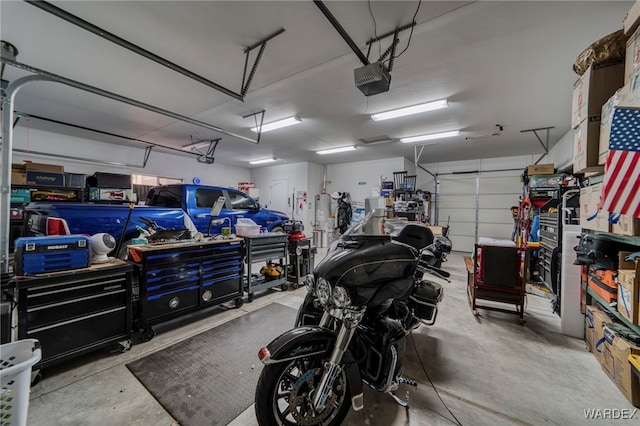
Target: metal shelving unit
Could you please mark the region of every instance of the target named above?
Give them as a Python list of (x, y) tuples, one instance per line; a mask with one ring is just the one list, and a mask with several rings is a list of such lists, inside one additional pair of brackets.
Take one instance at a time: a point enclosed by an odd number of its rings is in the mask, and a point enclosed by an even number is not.
[[(614, 316), (621, 322), (634, 331), (640, 335), (640, 325), (633, 324), (633, 323), (623, 316), (615, 309), (611, 308), (607, 302), (591, 289), (584, 283), (582, 283), (582, 288), (587, 294), (587, 299), (590, 297), (604, 307), (608, 313)], [(587, 300), (587, 304), (589, 304), (589, 300)]]
[[(245, 288), (248, 294), (248, 302), (252, 302), (254, 298), (254, 292), (273, 287), (280, 286), (282, 290), (288, 290), (287, 271), (288, 241), (289, 235), (278, 233), (265, 233), (249, 237), (244, 237), (246, 246), (246, 256), (245, 260), (247, 265), (245, 280)], [(268, 280), (264, 277), (252, 274), (252, 264), (265, 261), (269, 262), (277, 259), (284, 272), (282, 277)]]

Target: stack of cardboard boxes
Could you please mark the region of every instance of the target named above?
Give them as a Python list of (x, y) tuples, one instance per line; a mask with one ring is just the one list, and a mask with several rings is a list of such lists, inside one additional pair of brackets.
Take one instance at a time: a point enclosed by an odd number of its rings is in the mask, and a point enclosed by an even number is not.
[[(612, 120), (615, 109), (619, 107), (640, 107), (640, 2), (636, 2), (624, 19), (624, 34), (628, 38), (624, 64), (619, 60), (592, 65), (574, 85), (572, 109), (572, 126), (574, 130), (574, 173), (602, 173), (608, 154)], [(640, 236), (640, 219), (623, 216), (615, 219), (612, 225), (609, 221), (609, 212), (600, 212), (596, 215), (600, 194), (600, 183), (584, 189), (581, 193), (581, 224), (582, 228), (603, 232), (611, 232), (622, 235), (633, 236)]]
[(62, 166), (40, 163), (33, 163), (29, 162), (22, 165), (18, 164), (12, 164), (11, 184), (16, 185), (52, 186), (61, 187), (65, 187), (65, 182), (64, 167)]
[[(596, 306), (586, 306), (585, 319), (585, 340), (588, 348), (594, 355), (601, 365), (606, 374), (614, 381), (626, 398), (635, 406), (640, 406), (640, 380), (633, 372), (628, 360), (629, 355), (640, 354), (640, 344), (634, 343), (620, 335), (616, 329), (616, 325), (619, 321), (609, 313)], [(620, 251), (618, 271), (615, 281), (618, 285), (617, 304), (617, 312), (631, 323), (639, 325), (640, 295), (639, 283), (640, 279), (640, 260), (632, 261), (624, 261), (625, 257), (631, 253)]]
[[(619, 61), (592, 66), (575, 85), (572, 117), (574, 129), (574, 172), (589, 175), (603, 172), (609, 150), (609, 141), (613, 115), (617, 107), (640, 107), (640, 1), (636, 1), (624, 20), (624, 32), (627, 38), (625, 65), (621, 66)], [(598, 306), (587, 306), (585, 312), (585, 339), (589, 350), (593, 352), (605, 372), (633, 405), (640, 406), (640, 378), (634, 374), (628, 356), (640, 354), (640, 344), (626, 335), (625, 327), (617, 328), (624, 323), (640, 326), (640, 260), (624, 261), (630, 252), (620, 251), (617, 271), (606, 271), (612, 274), (611, 299), (602, 296), (603, 285), (598, 290), (592, 287), (598, 285), (594, 271), (590, 270), (582, 275), (593, 293), (599, 294), (601, 298), (615, 303)], [(603, 232), (609, 232), (629, 236), (640, 236), (640, 218), (623, 217), (611, 224), (609, 212), (598, 212), (603, 176), (590, 177), (591, 185), (582, 189), (580, 194), (581, 212), (580, 223), (582, 228)], [(596, 112), (600, 101), (601, 112)]]

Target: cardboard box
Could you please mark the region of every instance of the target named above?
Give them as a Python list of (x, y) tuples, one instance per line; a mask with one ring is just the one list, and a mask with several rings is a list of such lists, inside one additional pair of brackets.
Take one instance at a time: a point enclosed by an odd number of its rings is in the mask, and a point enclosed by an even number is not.
[(590, 352), (594, 352), (596, 344), (602, 336), (602, 331), (604, 322), (610, 321), (608, 317), (601, 309), (596, 306), (588, 305), (587, 304), (585, 314), (585, 341)]
[(640, 407), (640, 379), (632, 371), (628, 359), (629, 355), (634, 354), (640, 354), (640, 347), (624, 339), (606, 326), (604, 330), (605, 335), (614, 334), (610, 342), (608, 338), (604, 342), (607, 348), (607, 352), (611, 357), (613, 374), (611, 377), (626, 398), (636, 407)]
[(26, 170), (23, 164), (15, 164), (15, 163), (11, 165), (11, 185), (26, 185)]
[(541, 164), (529, 165), (528, 168), (528, 174), (529, 176), (534, 175), (543, 175), (554, 174), (554, 164), (552, 163), (550, 164)]
[(24, 165), (27, 172), (32, 171), (42, 172), (56, 174), (64, 174), (64, 167), (62, 166), (48, 164), (42, 163), (25, 163)]
[(635, 218), (626, 215), (622, 215), (617, 223), (612, 224), (611, 228), (611, 232), (621, 235), (630, 236), (640, 236), (640, 218)]
[(636, 29), (636, 30), (627, 41), (626, 45), (625, 64), (625, 78), (624, 80), (625, 84), (629, 82), (634, 74), (640, 69), (640, 29)]
[(39, 171), (35, 171), (27, 170), (26, 175), (26, 185), (45, 186), (55, 186), (60, 187), (64, 186), (64, 182), (65, 182), (63, 173), (52, 173)]
[[(584, 229), (589, 229), (604, 232), (609, 232), (609, 228), (608, 213), (603, 211), (598, 211), (598, 204), (599, 204), (602, 187), (602, 183), (601, 183), (585, 187), (580, 189), (580, 226)], [(598, 212), (594, 218), (593, 215)]]
[(611, 377), (613, 376), (613, 362), (610, 351), (606, 341), (607, 337), (611, 340), (613, 336), (609, 334), (605, 338), (605, 324), (612, 321), (608, 314), (597, 308), (593, 313), (593, 328), (590, 328), (593, 347), (592, 351), (594, 355), (607, 375)]
[(640, 324), (640, 261), (627, 261), (623, 260), (632, 252), (623, 251), (619, 251), (618, 273), (616, 281), (618, 284), (618, 301), (617, 308), (618, 312), (634, 324)]
[(572, 101), (572, 128), (577, 127), (581, 122), (589, 117), (600, 115), (602, 107), (607, 100), (620, 88), (624, 85), (624, 66), (622, 59), (615, 61), (596, 64), (592, 65), (576, 82), (574, 86)]
[(628, 13), (624, 16), (623, 25), (624, 34), (629, 34), (635, 31), (635, 30), (640, 24), (640, 1), (636, 1), (632, 6)]
[(609, 150), (609, 142), (611, 126), (614, 111), (616, 107), (640, 107), (640, 73), (635, 73), (630, 80), (609, 99), (603, 106), (601, 116), (601, 124), (599, 146), (599, 153), (598, 164), (605, 164), (607, 155)]
[(619, 270), (617, 279), (619, 287), (617, 308), (618, 312), (634, 324), (639, 324), (638, 319), (638, 297), (639, 293), (638, 288), (638, 276), (635, 271), (627, 270)]
[(587, 171), (591, 167), (598, 166), (600, 127), (600, 115), (590, 117), (579, 124), (574, 130), (573, 168), (574, 173), (579, 173)]

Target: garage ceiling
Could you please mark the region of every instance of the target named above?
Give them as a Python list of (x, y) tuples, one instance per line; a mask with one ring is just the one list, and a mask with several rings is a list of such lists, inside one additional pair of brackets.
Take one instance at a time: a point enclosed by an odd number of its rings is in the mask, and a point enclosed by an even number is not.
[[(18, 47), (16, 61), (217, 126), (228, 132), (255, 139), (253, 118), (242, 118), (265, 109), (265, 123), (297, 114), (303, 123), (263, 134), (258, 145), (55, 83), (45, 82), (26, 86), (17, 96), (16, 111), (178, 148), (196, 140), (222, 138), (215, 155), (230, 164), (249, 168), (249, 160), (276, 157), (280, 164), (307, 161), (323, 164), (349, 162), (402, 156), (414, 160), (414, 144), (400, 144), (401, 137), (460, 129), (461, 135), (425, 147), (419, 161), (424, 163), (542, 153), (543, 149), (535, 135), (520, 130), (549, 127), (551, 145), (569, 131), (572, 83), (578, 78), (571, 69), (575, 57), (592, 42), (622, 27), (622, 19), (633, 2), (593, 1), (496, 1), (423, 1), (417, 13), (415, 26), (408, 49), (394, 61), (390, 91), (366, 98), (354, 85), (353, 70), (363, 65), (312, 1), (77, 1), (55, 1), (51, 4), (233, 91), (240, 93), (246, 49), (284, 27), (285, 31), (268, 42), (244, 102), (184, 76), (22, 1), (1, 1), (0, 37)], [(368, 40), (411, 22), (419, 2), (415, 1), (326, 1), (326, 5), (364, 54)], [(380, 122), (371, 121), (369, 114), (448, 97), (448, 109)], [(19, 125), (107, 142), (132, 145), (136, 142), (67, 127), (38, 119), (20, 120)], [(358, 144), (355, 152), (318, 156), (315, 150)], [(12, 81), (29, 73), (7, 65), (2, 78)], [(391, 37), (372, 47), (371, 62), (390, 44)], [(365, 145), (360, 139), (375, 139), (387, 135), (392, 142)], [(410, 31), (400, 32), (399, 52), (407, 46)], [(257, 48), (250, 57), (249, 66), (254, 61)]]

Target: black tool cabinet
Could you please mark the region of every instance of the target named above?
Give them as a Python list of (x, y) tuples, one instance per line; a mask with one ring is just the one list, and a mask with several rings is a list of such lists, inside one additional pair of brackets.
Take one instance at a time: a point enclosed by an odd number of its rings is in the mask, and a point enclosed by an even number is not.
[(236, 308), (242, 306), (243, 302), (242, 269), (243, 249), (242, 239), (235, 239), (165, 244), (153, 244), (129, 247), (129, 259), (135, 262), (137, 283), (133, 285), (134, 301), (134, 327), (142, 329), (142, 339), (148, 341), (156, 334), (151, 326), (206, 308), (235, 299)]
[[(246, 290), (248, 294), (248, 301), (252, 302), (254, 298), (254, 292), (276, 286), (280, 286), (282, 290), (288, 290), (287, 272), (287, 251), (289, 235), (280, 233), (265, 233), (249, 237), (244, 237), (246, 246), (246, 257), (247, 271), (245, 279), (246, 281)], [(252, 273), (253, 265), (258, 262), (269, 262), (277, 259), (283, 269), (284, 273), (282, 277), (270, 280), (265, 277)]]
[(38, 366), (46, 367), (68, 359), (118, 342), (124, 351), (131, 347), (132, 316), (131, 293), (132, 266), (123, 261), (115, 260), (109, 263), (94, 265), (88, 268), (29, 276), (18, 277), (15, 284), (18, 302), (18, 339), (34, 338), (39, 340), (42, 347), (42, 359)]

